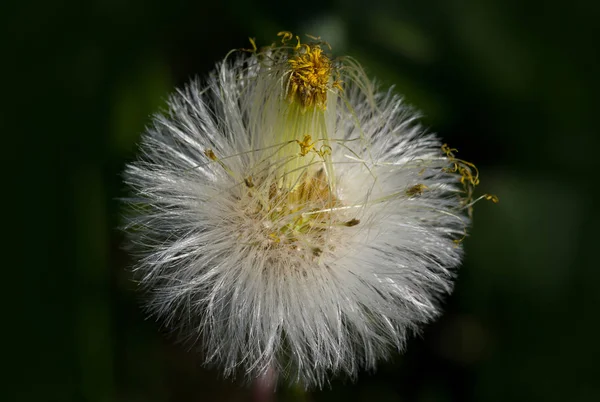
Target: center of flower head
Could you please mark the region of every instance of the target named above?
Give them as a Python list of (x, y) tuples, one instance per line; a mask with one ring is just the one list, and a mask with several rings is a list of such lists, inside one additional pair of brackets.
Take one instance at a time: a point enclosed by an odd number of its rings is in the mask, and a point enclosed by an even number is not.
[[(244, 178), (245, 189), (240, 199), (245, 218), (241, 232), (243, 237), (246, 232), (255, 234), (251, 244), (261, 249), (280, 250), (290, 256), (294, 255), (303, 259), (318, 257), (331, 246), (337, 228), (355, 226), (359, 221), (355, 219), (349, 221), (337, 210), (344, 205), (334, 192), (322, 161), (329, 149), (316, 146), (310, 135), (305, 135), (303, 140), (289, 145), (298, 151), (294, 157), (300, 163), (296, 164), (299, 174), (295, 174), (294, 185), (286, 185), (285, 177), (292, 174), (288, 168), (289, 164), (283, 164), (281, 168), (270, 169), (262, 174)], [(262, 234), (256, 237), (257, 232)]]
[(309, 250), (315, 257), (322, 253), (325, 241), (325, 232), (331, 227), (333, 217), (332, 208), (339, 205), (339, 201), (331, 192), (323, 170), (312, 173), (305, 172), (301, 178), (300, 184), (293, 190), (282, 189), (273, 183), (270, 187), (268, 197), (268, 202), (256, 209), (256, 216), (264, 220), (265, 233), (271, 246), (282, 245), (291, 246), (298, 250)]
[[(317, 148), (310, 135), (306, 135), (302, 140), (290, 145), (297, 149), (295, 158), (302, 163), (298, 164), (300, 173), (292, 186), (286, 184), (284, 177), (291, 174), (286, 164), (278, 165), (271, 160), (256, 166), (239, 184), (240, 192), (235, 196), (236, 210), (241, 212), (238, 231), (241, 241), (255, 248), (263, 250), (279, 250), (289, 257), (307, 259), (319, 257), (326, 250), (331, 250), (336, 236), (340, 228), (357, 226), (359, 219), (349, 219), (347, 215), (341, 211), (344, 205), (336, 195), (323, 163), (323, 159), (329, 152), (328, 148), (321, 147)], [(236, 175), (210, 148), (204, 152), (208, 159), (218, 164), (230, 175)]]

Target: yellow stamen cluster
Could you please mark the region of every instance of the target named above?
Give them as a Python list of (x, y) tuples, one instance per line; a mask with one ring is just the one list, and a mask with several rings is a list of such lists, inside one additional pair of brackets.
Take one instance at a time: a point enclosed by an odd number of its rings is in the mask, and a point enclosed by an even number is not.
[[(300, 185), (293, 190), (282, 189), (274, 183), (271, 184), (268, 193), (268, 198), (258, 198), (258, 193), (249, 188), (248, 196), (253, 209), (247, 213), (252, 218), (268, 222), (268, 229), (265, 233), (266, 239), (272, 245), (268, 247), (287, 245), (298, 250), (309, 250), (314, 257), (318, 257), (325, 247), (325, 237), (327, 229), (333, 224), (332, 219), (331, 209), (339, 205), (339, 201), (331, 193), (324, 171), (322, 169), (312, 174), (304, 172)], [(353, 226), (359, 223), (357, 219), (355, 223), (347, 224), (340, 222), (339, 225)]]
[(472, 189), (479, 184), (479, 174), (478, 170), (474, 164), (470, 162), (455, 158), (455, 153), (459, 151), (455, 148), (451, 148), (446, 144), (442, 145), (442, 150), (453, 165), (453, 168), (446, 168), (445, 171), (450, 173), (454, 173), (458, 172), (461, 177), (461, 182), (464, 186), (468, 186)]
[(333, 66), (331, 61), (318, 44), (307, 44), (301, 45), (299, 41), (295, 49), (295, 55), (288, 60), (290, 69), (287, 87), (286, 89), (288, 100), (299, 102), (303, 108), (308, 108), (314, 106), (318, 107), (323, 110), (326, 108), (327, 96), (328, 91), (333, 88), (341, 89), (341, 83), (335, 79), (332, 83), (332, 76)]
[[(442, 144), (442, 151), (451, 163), (452, 167), (442, 169), (448, 173), (458, 173), (460, 176), (460, 181), (463, 186), (464, 193), (466, 194), (462, 199), (463, 208), (466, 208), (470, 217), (472, 218), (473, 205), (480, 200), (483, 199), (496, 203), (500, 201), (496, 195), (488, 194), (484, 194), (476, 199), (474, 201), (473, 196), (474, 188), (480, 184), (479, 173), (478, 169), (473, 163), (460, 159), (456, 158), (455, 153), (459, 151), (455, 148), (451, 148), (446, 144)], [(466, 227), (464, 230), (465, 234), (459, 239), (453, 240), (458, 246), (466, 237)]]

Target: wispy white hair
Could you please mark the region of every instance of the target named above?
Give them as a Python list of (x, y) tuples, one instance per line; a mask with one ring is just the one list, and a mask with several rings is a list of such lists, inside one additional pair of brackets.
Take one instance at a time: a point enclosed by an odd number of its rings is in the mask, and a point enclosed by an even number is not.
[(378, 92), (357, 63), (347, 58), (335, 63), (344, 90), (329, 90), (326, 107), (312, 114), (299, 107), (294, 113), (286, 96), (289, 73), (284, 57), (273, 51), (264, 58), (264, 54), (236, 55), (221, 63), (205, 82), (194, 81), (170, 97), (168, 112), (154, 116), (153, 125), (143, 133), (140, 158), (126, 167), (125, 181), (132, 191), (127, 231), (138, 260), (135, 270), (148, 295), (147, 308), (184, 339), (202, 347), (205, 362), (219, 365), (227, 377), (240, 374), (251, 380), (273, 370), (289, 382), (321, 387), (334, 373), (355, 376), (360, 369), (375, 369), (376, 362), (403, 348), (407, 336), (438, 315), (440, 298), (451, 291), (451, 281), (462, 256), (459, 240), (469, 222), (461, 196), (460, 175), (436, 136), (424, 132), (416, 120), (418, 116), (392, 91)]

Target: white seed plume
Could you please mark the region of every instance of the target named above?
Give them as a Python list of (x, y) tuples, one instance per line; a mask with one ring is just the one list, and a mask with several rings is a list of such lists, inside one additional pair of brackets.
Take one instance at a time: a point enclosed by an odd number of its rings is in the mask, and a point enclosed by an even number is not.
[(461, 257), (460, 241), (467, 227), (470, 190), (477, 180), (475, 167), (460, 160), (432, 134), (424, 133), (413, 110), (390, 91), (379, 93), (355, 60), (344, 58), (331, 61), (322, 43), (291, 43), (289, 34), (284, 32), (282, 44), (227, 57), (202, 85), (197, 80), (170, 97), (168, 113), (155, 116), (153, 126), (143, 134), (140, 159), (126, 167), (125, 180), (135, 195), (127, 200), (132, 210), (127, 230), (139, 260), (135, 270), (149, 295), (148, 309), (184, 338), (201, 345), (206, 362), (220, 366), (227, 377), (240, 374), (251, 380), (273, 370), (290, 382), (298, 382), (307, 387), (322, 386), (336, 372), (354, 377), (360, 369), (371, 369), (395, 349), (401, 350), (407, 337), (437, 315), (439, 298), (451, 291), (451, 280)]

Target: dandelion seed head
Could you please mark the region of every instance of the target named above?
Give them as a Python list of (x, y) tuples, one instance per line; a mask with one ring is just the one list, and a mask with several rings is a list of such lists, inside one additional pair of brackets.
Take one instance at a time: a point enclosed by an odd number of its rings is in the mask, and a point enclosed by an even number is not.
[(394, 349), (402, 351), (406, 338), (439, 314), (439, 299), (452, 290), (451, 280), (463, 254), (460, 243), (469, 224), (473, 190), (479, 180), (475, 165), (456, 158), (455, 151), (421, 128), (416, 113), (391, 91), (381, 92), (352, 58), (332, 59), (318, 37), (303, 44), (289, 32), (281, 32), (280, 42), (259, 50), (251, 39), (254, 48), (229, 55), (203, 83), (196, 80), (170, 98), (168, 113), (154, 116), (154, 124), (143, 134), (140, 157), (125, 169), (125, 180), (134, 194), (127, 200), (131, 210), (127, 231), (139, 262), (135, 269), (141, 285), (148, 291), (148, 309), (184, 339), (200, 346), (206, 363), (219, 366), (227, 377), (239, 375), (251, 380), (273, 370), (289, 382), (311, 387), (324, 385), (335, 373), (354, 377), (362, 369), (374, 369), (378, 360), (388, 358)]

